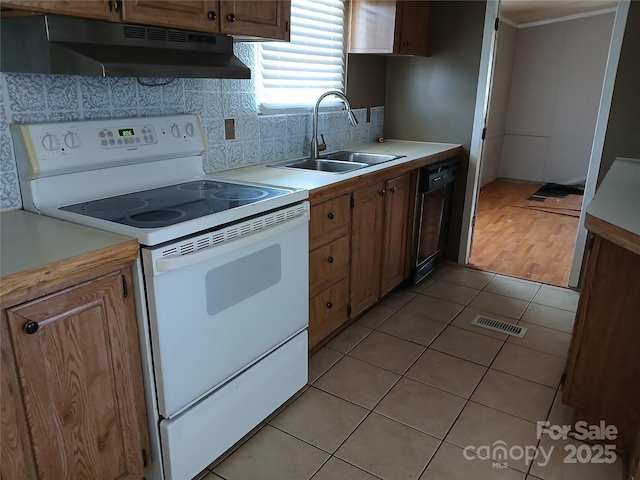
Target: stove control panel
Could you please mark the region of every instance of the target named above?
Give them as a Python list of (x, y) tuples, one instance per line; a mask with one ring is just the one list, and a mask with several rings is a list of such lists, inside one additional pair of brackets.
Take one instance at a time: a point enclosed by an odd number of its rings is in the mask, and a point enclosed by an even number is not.
[(22, 160), (23, 172), (28, 174), (31, 179), (122, 165), (201, 155), (207, 150), (206, 137), (199, 116), (192, 114), (155, 117), (94, 120), (41, 124), (11, 124), (12, 135), (18, 140), (18, 153), (27, 160)]
[(150, 123), (145, 125), (137, 125), (124, 128), (102, 128), (97, 133), (101, 144), (103, 148), (114, 148), (127, 147), (131, 145), (152, 144), (157, 143), (157, 138), (155, 130)]

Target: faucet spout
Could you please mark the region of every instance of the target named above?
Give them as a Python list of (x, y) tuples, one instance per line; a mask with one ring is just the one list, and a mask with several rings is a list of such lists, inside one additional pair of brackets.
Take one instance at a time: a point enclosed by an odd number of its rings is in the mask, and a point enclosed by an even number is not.
[(318, 138), (318, 111), (320, 102), (326, 97), (331, 95), (336, 96), (344, 102), (347, 112), (349, 121), (352, 126), (356, 126), (358, 123), (357, 119), (354, 114), (347, 98), (342, 92), (335, 90), (324, 92), (320, 97), (319, 97), (314, 106), (313, 113), (313, 131), (311, 143), (310, 159), (317, 159), (320, 151), (323, 151), (327, 148), (323, 137), (323, 142), (319, 145)]

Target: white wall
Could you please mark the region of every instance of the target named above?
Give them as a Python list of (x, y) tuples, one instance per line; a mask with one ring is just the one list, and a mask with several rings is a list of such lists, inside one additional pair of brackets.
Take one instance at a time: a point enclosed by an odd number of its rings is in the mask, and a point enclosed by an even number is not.
[(614, 17), (613, 12), (599, 15), (518, 29), (515, 56), (499, 173), (499, 177), (531, 181), (570, 184), (583, 183), (586, 178)]
[(497, 45), (495, 55), (495, 62), (486, 128), (487, 130), (482, 158), (480, 178), (480, 187), (498, 178), (508, 109), (516, 47), (517, 28), (500, 21), (497, 37)]

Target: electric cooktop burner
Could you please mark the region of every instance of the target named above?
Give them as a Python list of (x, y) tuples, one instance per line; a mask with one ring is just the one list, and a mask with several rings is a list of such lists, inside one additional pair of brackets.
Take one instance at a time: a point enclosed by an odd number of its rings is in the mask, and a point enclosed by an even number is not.
[(157, 228), (171, 225), (282, 195), (290, 192), (275, 188), (243, 185), (210, 180), (199, 180), (190, 182), (158, 188), (122, 195), (61, 207), (62, 210), (89, 216), (139, 228)]

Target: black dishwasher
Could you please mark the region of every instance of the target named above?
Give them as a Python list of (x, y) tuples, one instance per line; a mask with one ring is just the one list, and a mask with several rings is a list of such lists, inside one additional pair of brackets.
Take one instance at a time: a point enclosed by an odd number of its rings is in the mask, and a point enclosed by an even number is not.
[(460, 168), (460, 162), (457, 157), (420, 168), (419, 178), (418, 219), (415, 258), (413, 281), (417, 284), (429, 274), (444, 258), (449, 235), (451, 212), (454, 195), (456, 179)]

